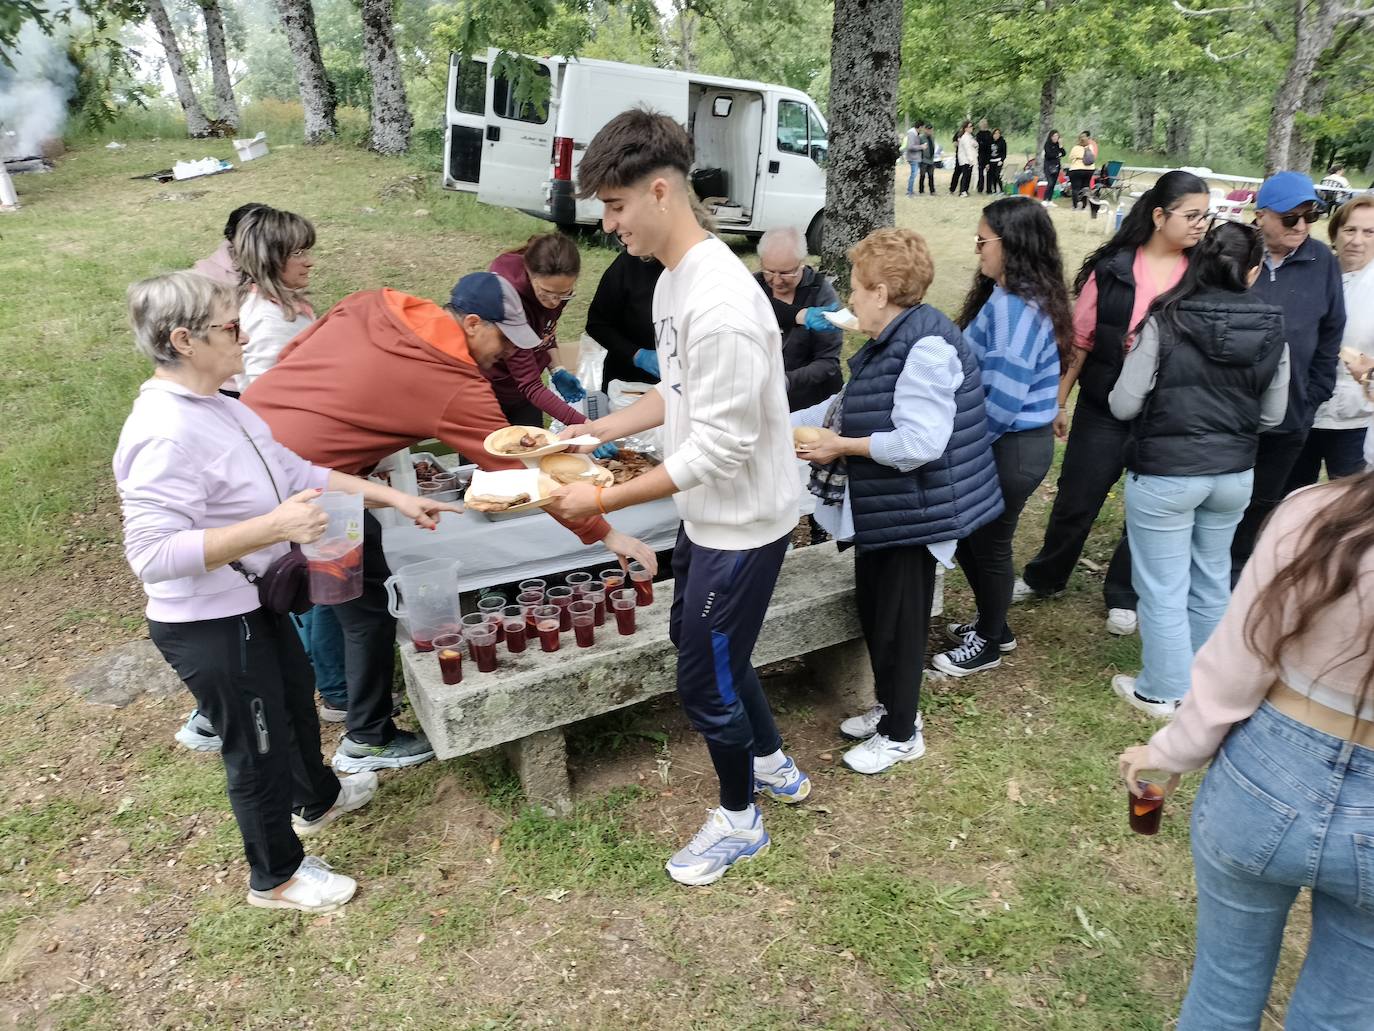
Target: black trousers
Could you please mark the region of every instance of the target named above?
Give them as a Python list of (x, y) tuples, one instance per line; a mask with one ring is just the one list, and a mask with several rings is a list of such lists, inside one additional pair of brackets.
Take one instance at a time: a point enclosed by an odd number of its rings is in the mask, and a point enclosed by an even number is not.
[(182, 623), (149, 622), (151, 639), (194, 696), (198, 707), (220, 737), (229, 799), (242, 837), (253, 889), (269, 890), (290, 879), (305, 855), (291, 822), (292, 809), (311, 820), (325, 813), (339, 797), (340, 785), (333, 771), (323, 762), (311, 666), (291, 620), (260, 609), (245, 615)]
[(914, 737), (935, 586), (935, 560), (925, 545), (856, 552), (854, 561), (857, 610), (874, 675), (876, 700), (887, 709), (878, 726), (878, 732), (895, 741), (905, 742)]
[(950, 187), (950, 193), (966, 193), (969, 189), (973, 170), (973, 166), (956, 164)]
[(991, 194), (999, 194), (1003, 192), (1003, 162), (999, 161), (993, 161), (988, 165), (987, 180), (987, 192)]
[(509, 425), (515, 425), (541, 427), (544, 425), (544, 413), (533, 403), (522, 399), (517, 402), (501, 402), (501, 407), (504, 415), (508, 421)]
[(989, 161), (980, 160), (977, 167), (977, 192), (981, 193), (986, 192), (987, 184), (990, 182)]
[(782, 741), (751, 659), (791, 535), (785, 535), (767, 546), (743, 551), (723, 551), (694, 544), (681, 527), (671, 561), (676, 585), (670, 618), (670, 638), (678, 651), (676, 690), (684, 710), (693, 727), (704, 736), (720, 781), (720, 804), (734, 811), (745, 809), (754, 798), (752, 757), (771, 754), (782, 747)]
[(1053, 200), (1056, 187), (1061, 169), (1058, 165), (1044, 168), (1044, 176), (1047, 181), (1045, 200)]
[(1087, 193), (1093, 172), (1090, 168), (1085, 170), (1072, 169), (1068, 173), (1072, 194), (1072, 208), (1088, 207)]
[(392, 696), (396, 619), (388, 612), (385, 582), (391, 573), (383, 551), (381, 525), (370, 512), (364, 512), (363, 591), (359, 598), (332, 607), (343, 632), (345, 671), (348, 691), (347, 734), (356, 743), (378, 745), (389, 743), (397, 732), (392, 717)]
[(977, 633), (986, 640), (996, 643), (1003, 639), (1014, 583), (1013, 544), (1020, 515), (1027, 501), (1045, 477), (1053, 461), (1054, 439), (1052, 426), (1046, 425), (1035, 429), (1003, 434), (992, 445), (1005, 507), (1001, 515), (958, 543), (956, 557), (974, 594), (978, 612)]
[(1286, 496), (1290, 474), (1305, 444), (1309, 430), (1260, 433), (1254, 474), (1251, 500), (1233, 537), (1231, 553), (1232, 557), (1231, 581), (1234, 586), (1251, 554), (1263, 523), (1270, 513)]
[(1365, 467), (1363, 452), (1367, 428), (1343, 429), (1313, 429), (1308, 433), (1305, 443), (1292, 468), (1285, 489), (1285, 494), (1319, 481), (1323, 464), (1325, 464), (1328, 480), (1354, 475), (1364, 471)]
[(933, 196), (936, 192), (934, 173), (934, 164), (930, 163), (921, 163), (918, 167), (918, 192), (922, 194), (926, 193), (926, 185), (929, 184), (929, 191)]
[[(1064, 590), (1108, 493), (1116, 486), (1124, 471), (1124, 449), (1130, 426), (1080, 394), (1069, 435), (1052, 510), (1039, 554), (1024, 567), (1023, 579), (1036, 593), (1051, 594)], [(1124, 526), (1121, 538), (1110, 562), (1104, 586), (1104, 599), (1108, 608), (1136, 609), (1137, 597), (1132, 585), (1129, 547)]]

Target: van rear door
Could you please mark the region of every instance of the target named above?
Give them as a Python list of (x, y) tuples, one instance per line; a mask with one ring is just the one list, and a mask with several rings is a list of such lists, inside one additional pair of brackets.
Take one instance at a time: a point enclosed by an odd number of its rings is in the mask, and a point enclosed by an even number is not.
[(473, 192), (478, 191), (485, 125), (487, 62), (484, 57), (463, 58), (454, 52), (450, 57), (448, 85), (443, 184), (445, 188)]
[[(545, 187), (551, 166), (559, 66), (552, 60), (532, 59), (537, 67), (536, 74), (548, 80), (549, 101), (543, 105), (517, 100), (512, 84), (504, 74), (488, 74), (486, 83), (484, 140), (478, 197), (483, 202), (514, 207), (542, 215), (545, 201)], [(496, 69), (499, 50), (491, 47), (487, 55), (488, 67)]]

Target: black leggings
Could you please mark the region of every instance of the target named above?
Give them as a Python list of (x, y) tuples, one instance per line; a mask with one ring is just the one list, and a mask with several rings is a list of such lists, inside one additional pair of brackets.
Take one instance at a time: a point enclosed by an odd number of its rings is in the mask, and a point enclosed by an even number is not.
[(878, 732), (899, 743), (911, 740), (915, 733), (935, 583), (935, 560), (926, 546), (908, 546), (856, 552), (854, 561), (856, 604), (874, 676), (876, 700), (887, 709), (878, 726)]
[(973, 171), (973, 166), (956, 164), (950, 186), (950, 193), (964, 193), (968, 192)]
[(337, 777), (322, 760), (319, 724), (314, 702), (314, 680), (309, 661), (290, 619), (260, 609), (243, 615), (181, 623), (149, 622), (151, 639), (193, 694), (198, 707), (220, 737), (229, 798), (242, 837), (253, 889), (267, 891), (291, 879), (305, 854), (290, 821), (293, 810), (310, 820), (320, 817), (336, 802), (340, 789)]
[(1068, 172), (1072, 193), (1072, 208), (1088, 207), (1088, 189), (1093, 173), (1092, 169), (1084, 170), (1075, 169)]

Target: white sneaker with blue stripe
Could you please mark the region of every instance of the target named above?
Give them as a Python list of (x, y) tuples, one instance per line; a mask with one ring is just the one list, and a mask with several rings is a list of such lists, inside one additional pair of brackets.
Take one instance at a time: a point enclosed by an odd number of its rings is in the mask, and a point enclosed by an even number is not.
[(761, 767), (759, 758), (754, 760), (754, 775), (755, 791), (785, 804), (798, 804), (809, 796), (811, 789), (811, 782), (808, 776), (797, 767), (790, 755), (777, 770), (768, 773)]
[(692, 886), (706, 886), (718, 880), (737, 862), (750, 860), (764, 855), (769, 848), (770, 840), (756, 808), (752, 807), (752, 821), (745, 827), (736, 827), (721, 808), (713, 809), (702, 827), (687, 845), (672, 856), (664, 868), (677, 883)]

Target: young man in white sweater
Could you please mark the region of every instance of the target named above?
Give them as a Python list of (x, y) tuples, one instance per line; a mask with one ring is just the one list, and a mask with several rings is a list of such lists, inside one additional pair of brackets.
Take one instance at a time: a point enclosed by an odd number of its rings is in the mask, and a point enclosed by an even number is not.
[(633, 481), (607, 488), (577, 485), (559, 489), (550, 508), (561, 515), (606, 513), (672, 494), (683, 520), (672, 561), (675, 585), (670, 634), (679, 651), (677, 690), (693, 726), (703, 734), (720, 781), (720, 803), (694, 838), (668, 861), (666, 869), (677, 882), (700, 886), (716, 881), (736, 862), (763, 854), (770, 842), (752, 798), (757, 790), (788, 804), (802, 801), (810, 791), (810, 781), (783, 752), (781, 739), (750, 659), (797, 516), (799, 485), (792, 444), (780, 338), (772, 308), (745, 266), (721, 241), (699, 227), (687, 179), (694, 151), (689, 135), (671, 117), (633, 109), (619, 115), (595, 135), (579, 164), (579, 193), (604, 202), (603, 228), (618, 234), (631, 255), (657, 257), (665, 269), (657, 283), (652, 306), (661, 383), (634, 405), (603, 419), (564, 431), (613, 440), (662, 425), (667, 457), (661, 466)]

